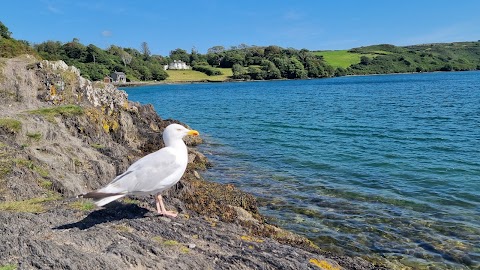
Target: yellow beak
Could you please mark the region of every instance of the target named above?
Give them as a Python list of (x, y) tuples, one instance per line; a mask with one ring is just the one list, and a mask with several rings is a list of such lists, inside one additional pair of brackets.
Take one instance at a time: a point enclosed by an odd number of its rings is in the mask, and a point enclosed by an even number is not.
[(199, 134), (199, 132), (195, 130), (189, 130), (187, 134), (190, 135), (194, 136), (198, 136)]

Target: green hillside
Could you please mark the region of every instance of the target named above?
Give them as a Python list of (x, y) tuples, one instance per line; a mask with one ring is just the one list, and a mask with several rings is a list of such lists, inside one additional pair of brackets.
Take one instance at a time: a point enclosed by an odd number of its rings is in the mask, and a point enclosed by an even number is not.
[(480, 69), (480, 42), (455, 42), (453, 43), (445, 43), (429, 44), (406, 46), (402, 47), (386, 44), (375, 45), (355, 48), (349, 50), (329, 51), (316, 51), (315, 54), (323, 57), (326, 63), (342, 71), (342, 75), (371, 74), (401, 73), (410, 72), (452, 71), (473, 70)]
[(315, 55), (323, 57), (327, 64), (331, 65), (331, 66), (336, 68), (340, 67), (343, 68), (347, 68), (352, 65), (360, 63), (361, 56), (375, 57), (381, 55), (387, 54), (390, 52), (379, 51), (375, 51), (371, 53), (367, 53), (365, 54), (353, 52), (346, 50), (333, 50), (329, 51), (315, 51), (314, 53)]

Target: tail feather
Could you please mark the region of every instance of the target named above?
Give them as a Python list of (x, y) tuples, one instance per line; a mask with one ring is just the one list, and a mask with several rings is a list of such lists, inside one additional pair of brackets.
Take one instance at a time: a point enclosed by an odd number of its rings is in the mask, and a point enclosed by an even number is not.
[(88, 198), (92, 198), (97, 206), (103, 206), (107, 204), (123, 197), (126, 196), (126, 193), (109, 193), (93, 191), (85, 194), (79, 195), (78, 197)]

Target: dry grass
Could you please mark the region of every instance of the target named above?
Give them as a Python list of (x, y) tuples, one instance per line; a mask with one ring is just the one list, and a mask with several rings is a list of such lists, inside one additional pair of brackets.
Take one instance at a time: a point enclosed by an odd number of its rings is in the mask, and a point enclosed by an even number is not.
[(50, 196), (52, 197), (40, 198), (35, 198), (26, 200), (18, 201), (11, 201), (1, 202), (0, 205), (0, 210), (3, 211), (21, 212), (36, 213), (44, 212), (45, 210), (43, 206), (43, 203), (59, 199), (59, 197), (57, 196)]
[(222, 73), (222, 75), (213, 76), (209, 76), (201, 72), (192, 70), (167, 70), (169, 77), (164, 82), (194, 82), (217, 81), (225, 81), (229, 79), (232, 75), (232, 70), (229, 68), (218, 68)]

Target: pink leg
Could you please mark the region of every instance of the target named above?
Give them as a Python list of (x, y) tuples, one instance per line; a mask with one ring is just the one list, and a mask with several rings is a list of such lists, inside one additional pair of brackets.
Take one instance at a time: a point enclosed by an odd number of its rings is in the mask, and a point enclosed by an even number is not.
[(157, 194), (155, 197), (156, 201), (156, 205), (158, 214), (164, 215), (165, 216), (176, 217), (178, 213), (171, 211), (167, 211), (165, 208), (161, 194)]

